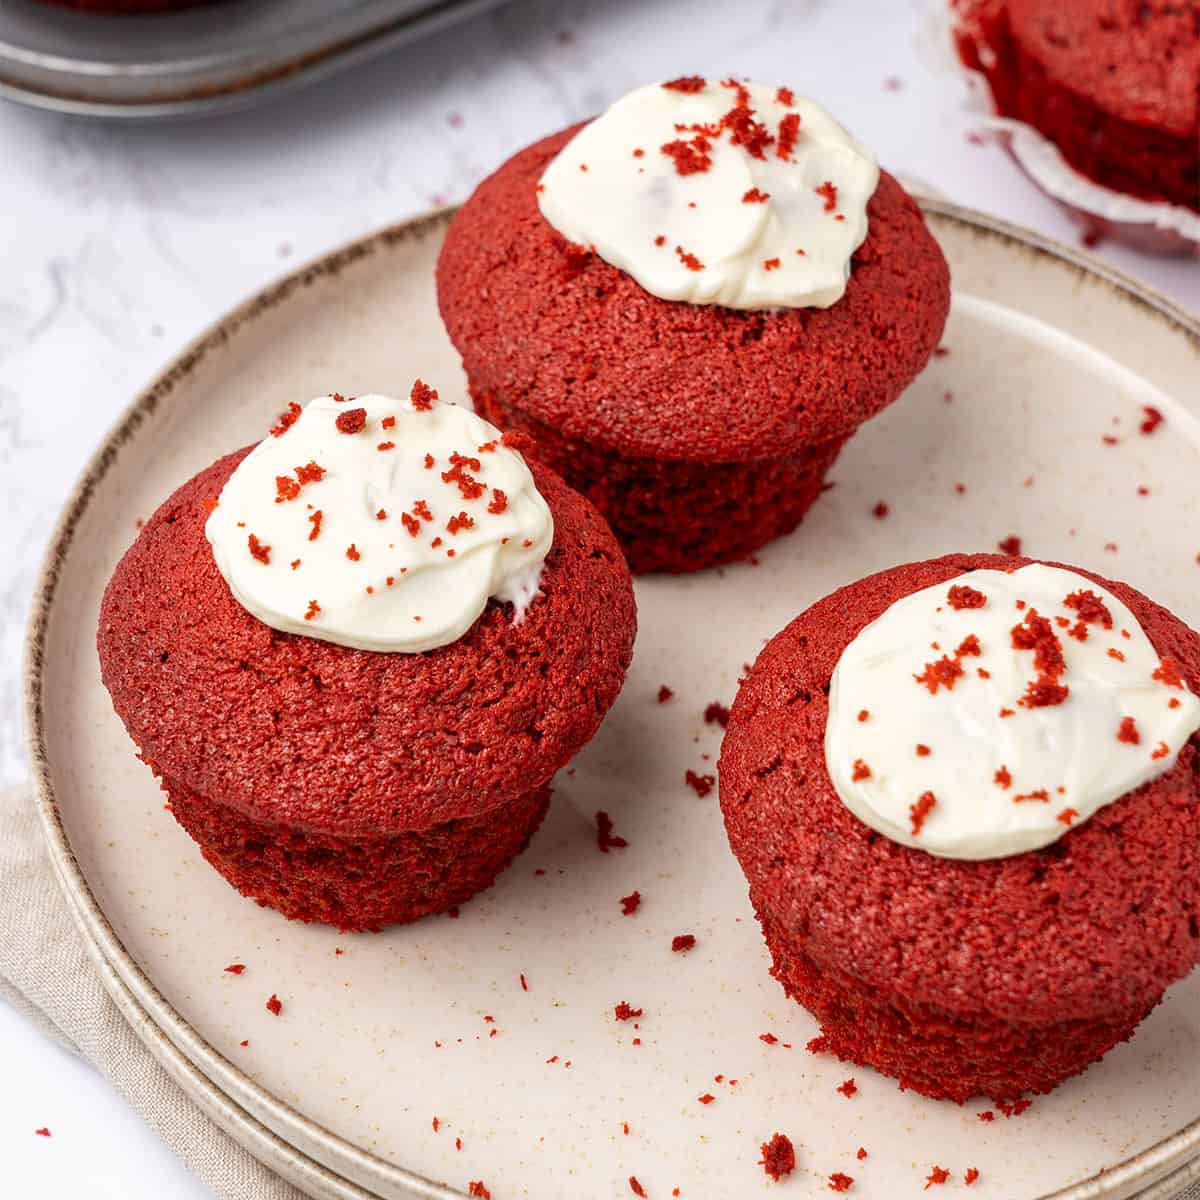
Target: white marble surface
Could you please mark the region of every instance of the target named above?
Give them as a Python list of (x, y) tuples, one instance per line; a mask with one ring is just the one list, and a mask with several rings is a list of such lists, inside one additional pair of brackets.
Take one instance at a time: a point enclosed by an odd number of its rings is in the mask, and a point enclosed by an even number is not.
[[(1075, 227), (1029, 184), (999, 147), (975, 139), (976, 110), (936, 33), (935, 0), (744, 0), (719, 6), (705, 0), (518, 0), (497, 12), (255, 113), (179, 126), (112, 128), (0, 105), (0, 158), (5, 163), (0, 244), (0, 547), (0, 784), (22, 778), (27, 768), (17, 717), (20, 641), (41, 552), (63, 498), (90, 451), (123, 405), (181, 346), (235, 302), (288, 268), (368, 230), (467, 195), (482, 174), (529, 140), (588, 114), (639, 82), (687, 73), (744, 74), (811, 93), (878, 150), (884, 165), (951, 198), (1077, 244)], [(0, 1004), (0, 1055), (7, 1083), (0, 1091), (0, 1149), (13, 1195), (185, 1198), (205, 1194), (99, 1078), (45, 1041)], [(1100, 246), (1100, 256), (1150, 283), (1190, 310), (1200, 312), (1200, 262), (1148, 258), (1114, 246)], [(54, 1132), (48, 1141), (32, 1132), (45, 1124)]]

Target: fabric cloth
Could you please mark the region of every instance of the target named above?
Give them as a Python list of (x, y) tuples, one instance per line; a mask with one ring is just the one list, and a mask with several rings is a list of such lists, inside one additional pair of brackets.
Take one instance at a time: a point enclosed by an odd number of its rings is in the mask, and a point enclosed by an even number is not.
[[(9, 1002), (45, 1035), (94, 1064), (187, 1166), (223, 1200), (303, 1200), (303, 1194), (269, 1170), (207, 1117), (171, 1078), (134, 1033), (102, 985), (58, 885), (46, 853), (29, 785), (0, 792), (0, 998)], [(1173, 1200), (1200, 1200), (1199, 1179)]]
[(0, 998), (10, 1003), (47, 1037), (91, 1062), (191, 1170), (223, 1200), (303, 1200), (303, 1194), (264, 1166), (215, 1124), (175, 1083), (134, 1033), (103, 986), (58, 885), (46, 852), (29, 785), (0, 792)]

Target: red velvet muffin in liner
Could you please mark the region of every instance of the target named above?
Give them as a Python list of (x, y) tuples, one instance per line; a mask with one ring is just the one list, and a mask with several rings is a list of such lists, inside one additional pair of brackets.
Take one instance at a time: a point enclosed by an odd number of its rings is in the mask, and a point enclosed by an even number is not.
[[(957, 555), (892, 569), (842, 588), (799, 616), (764, 648), (735, 700), (720, 760), (720, 794), (729, 841), (746, 874), (778, 982), (819, 1020), (822, 1033), (810, 1047), (871, 1067), (928, 1096), (961, 1102), (978, 1095), (1004, 1100), (1048, 1091), (1128, 1038), (1170, 985), (1200, 963), (1200, 746), (1194, 735), (1169, 771), (1112, 802), (1044, 848), (978, 862), (943, 858), (896, 843), (861, 822), (838, 797), (823, 754), (830, 679), (842, 652), (864, 627), (902, 597), (977, 569), (1021, 567), (1027, 560), (984, 555)], [(1089, 575), (1132, 610), (1159, 655), (1173, 657), (1191, 690), (1200, 689), (1200, 637), (1166, 610), (1126, 585)]]
[(220, 460), (184, 485), (154, 513), (115, 571), (102, 602), (98, 639), (102, 678), (131, 737), (162, 781), (169, 807), (209, 860), (239, 891), (293, 918), (322, 921), (347, 930), (376, 929), (447, 909), (485, 888), (527, 843), (547, 810), (550, 778), (591, 738), (620, 690), (631, 656), (636, 620), (630, 576), (613, 535), (592, 507), (536, 461), (528, 464), (555, 520), (554, 541), (542, 571), (541, 592), (520, 621), (494, 600), (460, 640), (423, 654), (368, 652), (274, 630), (253, 617), (233, 597), (215, 562), (203, 529), (214, 499), (247, 450)]
[(597, 505), (617, 534), (633, 571), (689, 571), (742, 557), (797, 526), (816, 497), (841, 447), (859, 425), (896, 399), (926, 363), (941, 336), (950, 301), (947, 266), (916, 205), (886, 172), (868, 206), (868, 238), (855, 253), (845, 295), (829, 308), (742, 310), (661, 300), (597, 255), (566, 241), (541, 215), (536, 196), (537, 181), (579, 126), (548, 137), (513, 157), (475, 191), (451, 224), (437, 267), (438, 301), (449, 335), (462, 356), (475, 405), (488, 420), (535, 437), (539, 456)]

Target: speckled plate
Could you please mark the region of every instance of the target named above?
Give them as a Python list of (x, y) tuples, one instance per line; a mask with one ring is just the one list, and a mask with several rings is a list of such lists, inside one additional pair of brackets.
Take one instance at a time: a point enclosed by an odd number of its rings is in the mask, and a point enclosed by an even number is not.
[[(1200, 326), (1167, 303), (1079, 255), (942, 203), (929, 203), (930, 220), (950, 259), (957, 289), (947, 348), (901, 402), (859, 432), (833, 471), (836, 482), (800, 530), (748, 564), (689, 578), (639, 581), (640, 635), (627, 689), (596, 740), (558, 780), (552, 813), (530, 848), (490, 891), (448, 918), (361, 937), (291, 924), (231, 892), (163, 810), (163, 798), (127, 741), (99, 682), (93, 637), (103, 583), (144, 516), (179, 482), (229, 448), (257, 437), (286, 400), (332, 390), (403, 389), (417, 372), (453, 396), (463, 379), (437, 318), (431, 275), (447, 216), (439, 213), (351, 245), (251, 299), (188, 349), (130, 408), (88, 466), (55, 534), (29, 630), (28, 722), (51, 856), (115, 997), (152, 1049), (237, 1137), (319, 1196), (452, 1197), (482, 1180), (496, 1199), (628, 1196), (635, 1175), (652, 1199), (771, 1195), (757, 1147), (776, 1130), (790, 1134), (800, 1154), (789, 1196), (828, 1196), (828, 1175), (845, 1171), (866, 1200), (920, 1195), (932, 1165), (982, 1171), (975, 1192), (1011, 1200), (1164, 1197), (1197, 1171), (1187, 1163), (1200, 1149), (1200, 975), (1175, 987), (1131, 1042), (1015, 1119), (980, 1123), (981, 1103), (959, 1108), (900, 1092), (892, 1081), (804, 1051), (815, 1024), (777, 988), (714, 802), (684, 786), (684, 771), (711, 772), (721, 730), (702, 719), (708, 701), (731, 699), (743, 663), (800, 608), (838, 584), (895, 562), (1022, 537), (1025, 549), (1127, 579), (1199, 625)], [(604, 808), (630, 847), (599, 853), (592, 813)], [(621, 999), (645, 1010), (637, 1029), (612, 1017)], [(699, 940), (689, 955), (670, 952), (672, 935), (690, 932)], [(1167, 418), (1150, 436), (1139, 432), (1146, 404)], [(623, 917), (618, 899), (637, 888), (644, 898), (636, 915)], [(847, 1100), (835, 1088), (852, 1073), (859, 1092)], [(264, 1008), (272, 992), (284, 1003), (278, 1018)], [(656, 703), (663, 682), (676, 697)]]

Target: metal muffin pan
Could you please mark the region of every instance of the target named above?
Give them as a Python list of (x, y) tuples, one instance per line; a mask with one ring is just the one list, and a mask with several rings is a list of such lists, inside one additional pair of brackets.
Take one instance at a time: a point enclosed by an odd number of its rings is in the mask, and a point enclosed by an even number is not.
[(98, 15), (27, 0), (0, 0), (0, 96), (31, 106), (83, 116), (129, 121), (175, 119), (244, 109), (495, 7), (501, 0), (225, 0), (174, 13), (133, 16)]

